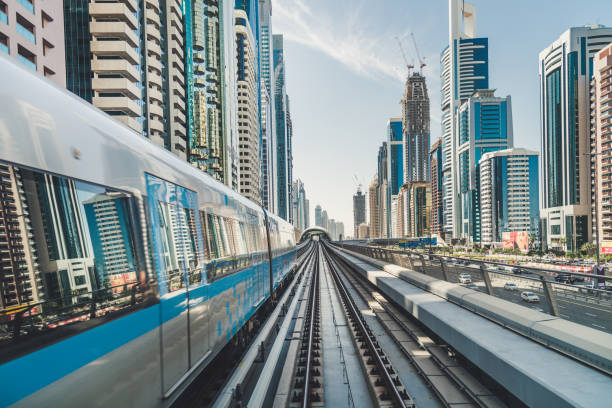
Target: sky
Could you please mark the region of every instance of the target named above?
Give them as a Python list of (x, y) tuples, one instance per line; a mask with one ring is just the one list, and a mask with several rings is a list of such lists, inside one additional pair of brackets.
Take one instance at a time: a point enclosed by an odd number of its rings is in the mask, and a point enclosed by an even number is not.
[[(423, 70), (427, 83), (430, 100), (432, 145), (440, 136), (440, 53), (448, 43), (448, 0), (357, 0), (341, 1), (319, 0), (272, 0), (272, 26), (274, 34), (284, 34), (286, 84), (290, 102), (293, 125), (293, 176), (303, 181), (310, 204), (310, 223), (314, 226), (314, 208), (318, 204), (327, 211), (329, 217), (344, 222), (346, 235), (352, 235), (353, 227), (352, 197), (356, 190), (355, 174), (366, 192), (376, 172), (378, 148), (386, 137), (386, 125), (390, 117), (401, 116), (401, 102), (407, 70), (395, 36), (402, 42), (408, 60), (418, 67), (415, 49), (411, 37), (413, 32), (419, 52), (427, 64)], [(538, 54), (570, 27), (592, 24), (612, 25), (612, 0), (533, 0), (495, 1), (471, 0), (477, 10), (477, 37), (489, 37), (489, 84), (498, 96), (512, 95), (514, 146), (540, 151), (539, 119)]]

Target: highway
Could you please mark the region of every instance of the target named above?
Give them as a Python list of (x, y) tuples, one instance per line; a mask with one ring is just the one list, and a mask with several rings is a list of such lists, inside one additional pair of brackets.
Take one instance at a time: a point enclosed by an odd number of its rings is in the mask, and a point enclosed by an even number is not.
[[(599, 299), (594, 296), (581, 293), (575, 288), (554, 283), (553, 287), (558, 303), (560, 317), (581, 324), (612, 334), (612, 300)], [(535, 280), (524, 279), (528, 278), (539, 279), (539, 275), (526, 273), (521, 275), (505, 275), (489, 271), (495, 295), (506, 300), (548, 313), (551, 311), (542, 289), (542, 284)], [(449, 276), (451, 282), (459, 283), (458, 275), (462, 273), (469, 273), (474, 284), (470, 288), (486, 293), (486, 288), (481, 276), (480, 268), (476, 265), (465, 265), (447, 264)], [(528, 303), (522, 300), (519, 294), (523, 291), (533, 291), (540, 297), (540, 301), (536, 303)], [(442, 272), (438, 264), (425, 263), (427, 273), (443, 279)], [(505, 282), (514, 282), (518, 287), (517, 291), (504, 290)], [(462, 286), (471, 286), (466, 283)]]

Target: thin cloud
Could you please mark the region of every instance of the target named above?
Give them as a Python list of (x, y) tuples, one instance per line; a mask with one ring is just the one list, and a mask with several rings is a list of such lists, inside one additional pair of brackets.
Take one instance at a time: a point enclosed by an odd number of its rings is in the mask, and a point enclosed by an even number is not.
[(373, 79), (390, 79), (402, 82), (405, 80), (405, 74), (401, 72), (397, 64), (384, 58), (377, 52), (389, 37), (375, 38), (371, 33), (364, 33), (360, 22), (360, 8), (353, 9), (351, 14), (343, 20), (344, 26), (338, 26), (338, 20), (332, 20), (328, 16), (316, 14), (301, 0), (292, 1), (290, 6), (286, 5), (287, 1), (273, 0), (274, 18), (274, 31), (283, 34), (286, 39), (306, 46), (321, 52), (339, 62), (357, 74)]

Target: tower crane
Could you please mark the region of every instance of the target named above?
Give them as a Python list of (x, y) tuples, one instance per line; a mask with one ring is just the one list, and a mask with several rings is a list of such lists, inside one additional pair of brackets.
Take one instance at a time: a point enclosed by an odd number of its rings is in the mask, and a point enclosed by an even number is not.
[(362, 184), (360, 183), (356, 174), (355, 175), (354, 173), (353, 178), (356, 184), (358, 192), (362, 190)]
[(414, 46), (416, 53), (418, 59), (420, 64), (420, 68), (419, 73), (422, 73), (422, 70), (426, 65), (423, 58), (421, 58), (417, 45), (416, 39), (415, 38), (414, 33), (411, 32), (411, 35)]
[(409, 78), (411, 71), (414, 67), (415, 66), (409, 63), (404, 51), (402, 44), (399, 38), (399, 37), (396, 36), (395, 39), (396, 39), (400, 49), (402, 56), (407, 68)]

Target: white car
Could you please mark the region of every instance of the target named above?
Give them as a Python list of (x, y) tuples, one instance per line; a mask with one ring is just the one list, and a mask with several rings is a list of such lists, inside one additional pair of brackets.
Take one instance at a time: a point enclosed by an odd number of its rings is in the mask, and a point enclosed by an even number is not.
[(539, 298), (535, 293), (527, 291), (525, 291), (521, 293), (521, 299), (525, 301), (531, 303), (539, 302)]
[(471, 275), (467, 273), (461, 273), (458, 278), (460, 283), (465, 284), (471, 283), (472, 282), (471, 277)]
[(519, 288), (518, 287), (516, 284), (517, 283), (510, 282), (506, 282), (504, 286), (504, 289), (510, 291), (518, 291)]

